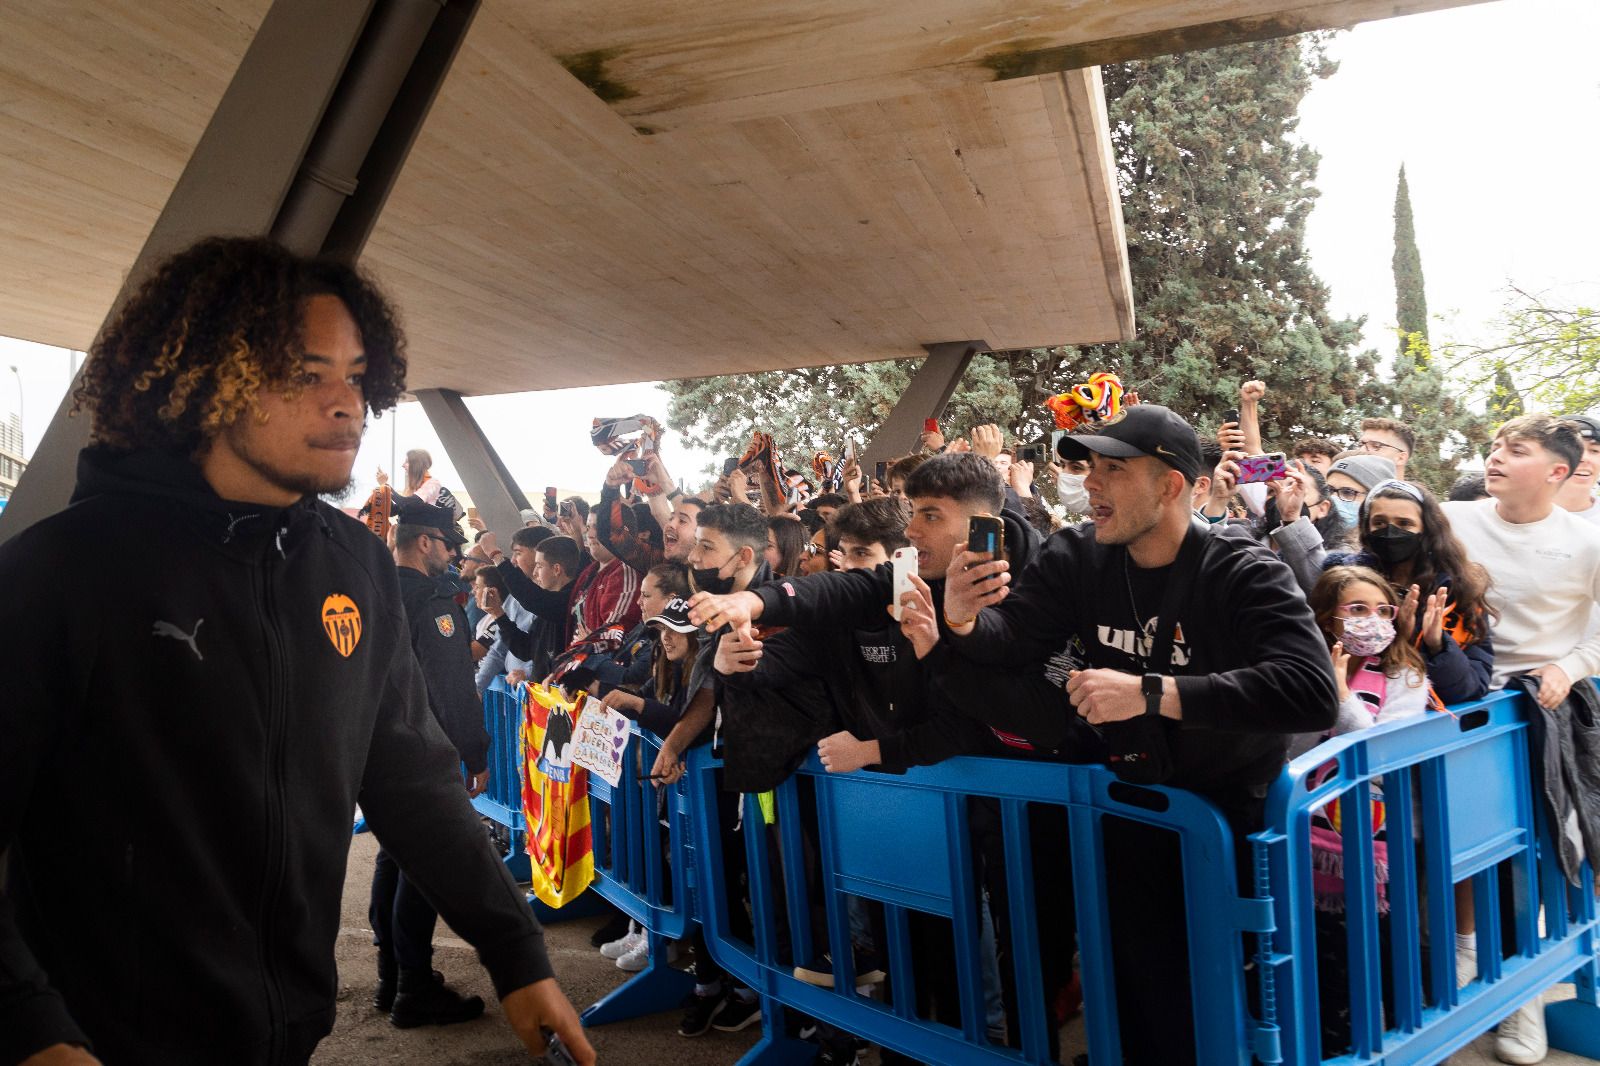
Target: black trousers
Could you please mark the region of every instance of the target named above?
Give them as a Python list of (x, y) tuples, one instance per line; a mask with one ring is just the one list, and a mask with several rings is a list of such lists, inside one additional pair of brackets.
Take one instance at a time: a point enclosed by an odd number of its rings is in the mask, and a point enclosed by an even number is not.
[(406, 973), (427, 974), (432, 971), (432, 940), (438, 914), (388, 853), (380, 848), (375, 861), (369, 916), (379, 954), (380, 970), (393, 966)]

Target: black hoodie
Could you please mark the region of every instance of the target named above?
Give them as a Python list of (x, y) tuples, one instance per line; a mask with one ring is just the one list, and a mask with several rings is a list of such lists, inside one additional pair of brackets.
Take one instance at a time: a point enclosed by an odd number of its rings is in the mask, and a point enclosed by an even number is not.
[[(948, 653), (948, 639), (942, 639), (925, 659), (917, 659), (913, 646), (885, 611), (893, 598), (892, 564), (785, 580), (754, 590), (763, 602), (761, 626), (794, 626), (796, 631), (766, 643), (758, 669), (725, 679), (730, 688), (786, 688), (805, 676), (832, 679), (844, 728), (860, 739), (877, 739), (882, 757), (880, 770), (899, 771), (911, 766), (933, 764), (962, 754), (1011, 754), (1015, 745), (1003, 745), (986, 720), (986, 708), (954, 704), (934, 682)], [(1040, 537), (1020, 515), (1008, 509), (1002, 511), (1008, 555), (1019, 572), (1037, 549)], [(943, 575), (925, 575), (943, 632)]]
[(333, 1024), (337, 983), (334, 956), (353, 810), (358, 800), (376, 834), (457, 932), (475, 945), (501, 994), (551, 975), (541, 930), (480, 828), (465, 791), (456, 754), (433, 715), (410, 642), (395, 568), (382, 542), (358, 522), (313, 499), (280, 509), (222, 501), (185, 457), (86, 449), (73, 505), (0, 546), (0, 645), (7, 657), (7, 690), (0, 704), (0, 849), (8, 848), (8, 880), (0, 902), (0, 1063), (11, 1063), (58, 1042), (88, 1042), (110, 1063), (302, 1063)]
[[(1258, 816), (1261, 797), (1282, 768), (1288, 734), (1326, 730), (1336, 717), (1336, 687), (1325, 642), (1289, 568), (1244, 528), (1214, 527), (1206, 538), (1188, 593), (1181, 598), (1172, 664), (1156, 671), (1175, 675), (1183, 721), (1164, 720), (1176, 769), (1169, 783), (1210, 796), (1242, 825)], [(1129, 565), (1125, 547), (1098, 544), (1091, 524), (1052, 534), (999, 606), (981, 611), (972, 634), (948, 641), (953, 654), (993, 668), (1035, 667), (1067, 646), (1076, 650), (1076, 667), (1140, 672), (1171, 567), (1148, 570)]]

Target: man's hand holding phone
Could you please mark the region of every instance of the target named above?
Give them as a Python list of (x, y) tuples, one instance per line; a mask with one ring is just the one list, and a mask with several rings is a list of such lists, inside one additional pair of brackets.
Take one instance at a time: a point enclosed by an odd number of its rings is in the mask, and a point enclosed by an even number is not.
[(713, 632), (727, 626), (731, 627), (737, 632), (748, 633), (750, 625), (761, 616), (765, 606), (758, 595), (746, 591), (717, 596), (707, 592), (699, 592), (690, 601), (689, 619), (692, 623)]
[(963, 548), (957, 549), (947, 570), (943, 609), (946, 623), (957, 636), (969, 634), (982, 608), (1001, 603), (1009, 593), (1009, 563), (1004, 560), (994, 560), (989, 553), (973, 553)]
[[(938, 643), (940, 636), (936, 611), (929, 586), (916, 573), (907, 576), (909, 587), (899, 597), (900, 614), (898, 619), (902, 634), (910, 641), (919, 660), (925, 658)], [(892, 606), (889, 610), (892, 617), (894, 613)]]
[(726, 676), (738, 673), (748, 673), (756, 669), (763, 654), (763, 643), (749, 629), (737, 629), (732, 633), (724, 634), (718, 641), (713, 668), (720, 674)]
[(605, 485), (615, 487), (631, 482), (636, 475), (631, 458), (634, 453), (634, 446), (630, 446), (620, 453), (613, 464), (608, 470), (605, 477)]

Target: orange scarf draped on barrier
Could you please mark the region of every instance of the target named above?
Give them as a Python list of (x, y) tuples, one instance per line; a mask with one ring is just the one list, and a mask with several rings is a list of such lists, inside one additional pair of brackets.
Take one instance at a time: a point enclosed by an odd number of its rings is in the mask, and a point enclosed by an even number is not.
[(521, 711), (520, 754), (522, 800), (527, 826), (526, 848), (531, 859), (532, 886), (537, 897), (551, 907), (560, 908), (586, 890), (594, 878), (590, 813), (587, 797), (587, 770), (571, 764), (576, 707), (557, 690), (530, 683), (520, 686)]

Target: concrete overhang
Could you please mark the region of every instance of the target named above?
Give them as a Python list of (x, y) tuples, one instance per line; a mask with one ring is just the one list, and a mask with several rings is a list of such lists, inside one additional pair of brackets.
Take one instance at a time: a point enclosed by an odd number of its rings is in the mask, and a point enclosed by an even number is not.
[[(1086, 0), (972, 3), (967, 0), (721, 0), (705, 3), (484, 0), (371, 236), (363, 258), (401, 305), (412, 342), (412, 386), (482, 394), (905, 357), (936, 341), (979, 336), (998, 348), (1121, 340), (1133, 335), (1132, 292), (1097, 64), (1457, 5), (1462, 0)], [(11, 0), (0, 17), (0, 278), (0, 333), (78, 349), (92, 340), (269, 5), (268, 0)]]

